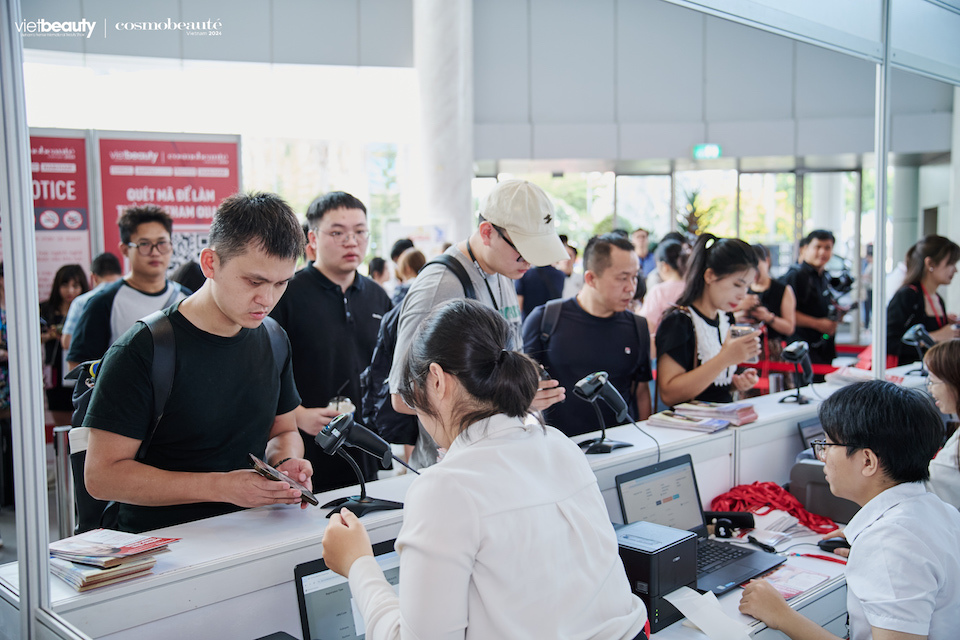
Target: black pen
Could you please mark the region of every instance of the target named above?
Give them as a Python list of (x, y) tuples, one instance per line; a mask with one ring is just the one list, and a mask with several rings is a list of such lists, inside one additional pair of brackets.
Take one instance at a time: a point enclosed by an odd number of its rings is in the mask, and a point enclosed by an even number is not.
[(748, 534), (747, 540), (751, 543), (763, 550), (770, 553), (776, 553), (776, 549), (772, 546), (764, 543), (760, 541), (753, 536)]

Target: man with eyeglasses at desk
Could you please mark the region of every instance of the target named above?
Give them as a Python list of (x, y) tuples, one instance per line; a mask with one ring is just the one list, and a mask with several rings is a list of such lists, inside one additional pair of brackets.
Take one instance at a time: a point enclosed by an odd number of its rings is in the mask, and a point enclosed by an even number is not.
[[(521, 312), (513, 280), (519, 280), (531, 267), (549, 265), (569, 258), (568, 254), (555, 229), (553, 206), (544, 190), (531, 183), (521, 180), (506, 180), (498, 183), (485, 200), (481, 208), (478, 227), (469, 238), (453, 245), (445, 252), (460, 263), (468, 275), (479, 302), (493, 308), (508, 321), (512, 330), (511, 349), (522, 351)], [(411, 415), (415, 412), (405, 405), (398, 393), (402, 371), (402, 356), (410, 343), (418, 326), (434, 307), (448, 300), (465, 297), (464, 287), (451, 269), (441, 264), (428, 264), (421, 271), (404, 299), (399, 319), (397, 340), (389, 382), (393, 407), (398, 412)], [(409, 461), (416, 468), (432, 465), (437, 461), (437, 445), (421, 425), (419, 437)], [(564, 389), (554, 380), (542, 381), (531, 410), (542, 410), (564, 399)]]
[[(336, 191), (317, 198), (309, 205), (306, 216), (309, 227), (308, 241), (317, 256), (313, 264), (299, 271), (291, 281), (285, 295), (270, 313), (287, 332), (292, 348), (294, 377), (303, 405), (296, 410), (297, 424), (304, 442), (305, 458), (313, 464), (313, 490), (317, 492), (357, 484), (356, 475), (347, 462), (339, 457), (326, 455), (313, 439), (340, 412), (336, 405), (328, 407), (334, 397), (348, 397), (359, 410), (361, 395), (359, 375), (371, 361), (382, 317), (392, 306), (389, 297), (377, 283), (357, 271), (367, 253), (369, 234), (366, 208), (360, 200), (348, 193)], [(348, 449), (367, 480), (376, 480), (377, 462), (371, 456)]]
[(67, 356), (68, 365), (72, 368), (80, 363), (101, 358), (110, 346), (138, 320), (156, 311), (168, 307), (192, 293), (166, 277), (174, 249), (171, 241), (172, 218), (161, 208), (152, 204), (128, 208), (118, 221), (120, 240), (119, 251), (130, 264), (130, 272), (118, 281), (105, 286), (88, 300), (75, 329)]

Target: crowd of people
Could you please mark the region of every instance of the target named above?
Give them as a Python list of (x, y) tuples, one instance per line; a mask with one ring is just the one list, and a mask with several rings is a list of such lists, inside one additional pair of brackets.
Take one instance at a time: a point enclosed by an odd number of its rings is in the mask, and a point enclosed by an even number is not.
[[(556, 231), (556, 213), (546, 192), (526, 180), (501, 181), (482, 204), (476, 229), (431, 260), (408, 239), (398, 240), (386, 259), (370, 259), (367, 277), (359, 272), (371, 242), (367, 210), (362, 201), (344, 191), (324, 194), (309, 205), (304, 226), (284, 200), (270, 193), (235, 194), (221, 203), (213, 219), (208, 244), (189, 268), (190, 288), (169, 279), (172, 220), (159, 206), (132, 207), (120, 219), (120, 252), (129, 266), (125, 275), (112, 252), (93, 260), (93, 290), (79, 264), (59, 269), (50, 295), (40, 308), (48, 406), (67, 425), (73, 408), (66, 372), (76, 364), (103, 359), (92, 400), (70, 444), (87, 451), (77, 490), (92, 500), (119, 502), (118, 527), (139, 532), (261, 505), (301, 503), (297, 489), (249, 472), (250, 452), (317, 492), (334, 489), (377, 477), (376, 460), (356, 452), (351, 463), (325, 454), (313, 438), (341, 412), (364, 412), (370, 385), (383, 385), (386, 409), (410, 421), (405, 454), (413, 468), (435, 467), (409, 488), (398, 546), (407, 587), (399, 598), (382, 578), (361, 522), (346, 509), (332, 518), (324, 536), (324, 557), (331, 568), (347, 576), (371, 637), (429, 637), (470, 627), (477, 636), (646, 638), (644, 607), (630, 591), (595, 476), (571, 437), (599, 429), (596, 413), (571, 391), (588, 374), (602, 370), (638, 421), (660, 408), (692, 400), (727, 402), (756, 393), (760, 373), (750, 360), (779, 361), (785, 343), (805, 340), (814, 364), (832, 364), (842, 313), (826, 272), (836, 239), (830, 231), (814, 230), (802, 240), (797, 261), (781, 278), (773, 278), (770, 250), (733, 238), (669, 234), (654, 244), (646, 228), (592, 236), (581, 251)], [(923, 507), (904, 507), (902, 517), (960, 518), (960, 447), (927, 399), (881, 383), (836, 394), (820, 408), (828, 440), (824, 456), (833, 492), (856, 501), (876, 520), (878, 505), (917, 502), (917, 485), (929, 485)], [(905, 365), (918, 357), (900, 341), (911, 325), (923, 324), (936, 344), (925, 355), (929, 390), (942, 414), (956, 414), (960, 387), (960, 327), (936, 291), (955, 276), (960, 247), (944, 237), (922, 238), (906, 255), (906, 276), (888, 306), (888, 353)], [(854, 546), (847, 580), (860, 607), (850, 621), (862, 638), (864, 626), (920, 633), (916, 621), (885, 627), (886, 611), (869, 577), (893, 568), (858, 560), (878, 544), (866, 515), (846, 529)], [(161, 309), (171, 325), (176, 346), (173, 385), (161, 415), (155, 415), (154, 342), (142, 318)], [(892, 402), (924, 438), (906, 448), (910, 469), (891, 466), (890, 428), (850, 417), (853, 406), (880, 412)], [(799, 639), (808, 629), (760, 583), (745, 592), (742, 609)], [(524, 579), (514, 569), (525, 562), (512, 540), (542, 529), (539, 569), (577, 567), (577, 584), (542, 572)], [(543, 606), (506, 602), (497, 585), (525, 579)], [(5, 340), (0, 334), (0, 410), (9, 411)], [(552, 603), (578, 600), (572, 589), (598, 595), (589, 606), (565, 613)], [(368, 370), (378, 351), (389, 356), (380, 380)], [(942, 593), (936, 592), (928, 616), (939, 629)], [(612, 427), (617, 416), (603, 405), (600, 420)], [(0, 332), (6, 330), (0, 286)], [(960, 595), (946, 595), (953, 612)]]

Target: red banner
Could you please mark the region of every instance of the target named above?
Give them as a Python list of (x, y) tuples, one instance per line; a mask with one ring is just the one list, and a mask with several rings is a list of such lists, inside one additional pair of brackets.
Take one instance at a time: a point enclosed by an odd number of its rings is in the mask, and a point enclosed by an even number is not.
[(219, 204), (223, 199), (239, 190), (239, 144), (235, 142), (207, 142), (170, 139), (166, 140), (99, 139), (99, 147), (105, 250), (119, 254), (118, 247), (120, 241), (117, 221), (125, 209), (133, 205), (155, 204), (166, 210), (174, 220), (172, 269), (186, 261), (196, 259), (207, 240), (207, 235), (212, 218)]
[(31, 163), (37, 252), (39, 296), (41, 301), (48, 298), (56, 271), (63, 265), (77, 263), (88, 273), (91, 259), (90, 248), (89, 202), (87, 183), (86, 144), (83, 138), (31, 136)]

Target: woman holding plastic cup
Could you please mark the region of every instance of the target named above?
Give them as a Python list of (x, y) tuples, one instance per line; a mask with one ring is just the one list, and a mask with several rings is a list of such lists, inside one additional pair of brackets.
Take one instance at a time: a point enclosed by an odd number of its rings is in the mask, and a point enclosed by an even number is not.
[(758, 260), (751, 246), (739, 239), (717, 238), (710, 234), (702, 234), (695, 244), (687, 271), (684, 292), (678, 301), (678, 308), (666, 315), (658, 328), (656, 339), (658, 392), (663, 402), (670, 406), (695, 399), (716, 402), (732, 402), (734, 391), (744, 392), (754, 387), (759, 380), (757, 371), (751, 367), (737, 374), (737, 365), (757, 357), (760, 352), (760, 334), (757, 330), (736, 336), (733, 312), (742, 301), (756, 277)]

